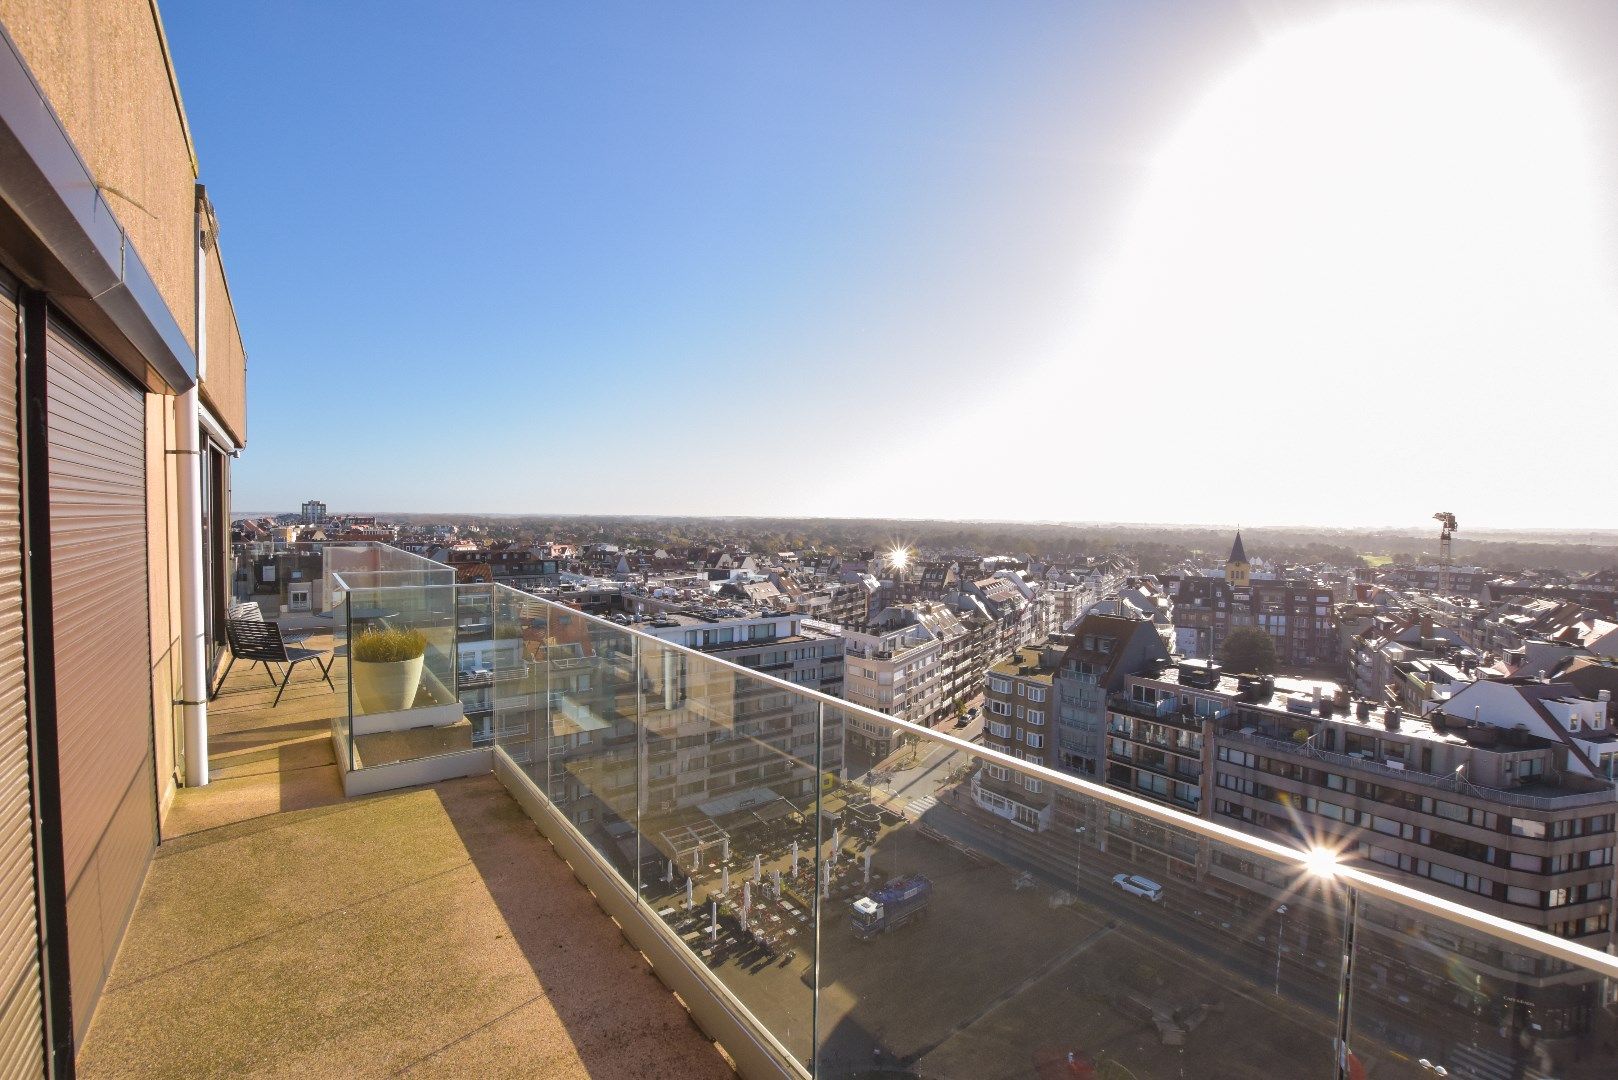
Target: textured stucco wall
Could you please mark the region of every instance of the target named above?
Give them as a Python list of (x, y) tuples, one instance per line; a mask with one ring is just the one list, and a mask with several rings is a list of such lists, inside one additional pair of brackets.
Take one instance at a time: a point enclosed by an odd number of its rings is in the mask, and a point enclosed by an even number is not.
[(146, 265), (177, 322), (195, 348), (194, 247), (195, 167), (173, 87), (154, 7), (148, 0), (0, 0), (0, 17)]
[(206, 290), (206, 316), (207, 368), (202, 384), (203, 396), (216, 416), (241, 446), (246, 444), (246, 358), (227, 284), (218, 246), (216, 241), (208, 252)]

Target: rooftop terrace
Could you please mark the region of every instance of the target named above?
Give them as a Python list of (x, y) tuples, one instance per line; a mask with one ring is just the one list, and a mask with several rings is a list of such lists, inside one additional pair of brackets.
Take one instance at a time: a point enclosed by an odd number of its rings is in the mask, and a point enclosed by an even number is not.
[[(343, 570), (347, 622), (359, 617), (419, 628), (449, 682), (462, 646), (487, 653), (487, 633), (522, 645), (495, 651), (489, 748), (428, 753), (425, 762), (363, 763), (351, 750), (385, 717), (409, 729), (460, 722), (424, 692), (402, 711), (352, 709), (349, 671), (339, 663), (336, 694), (306, 671), (276, 711), (263, 675), (238, 671), (214, 707), (215, 786), (182, 793), (82, 1058), (90, 1076), (157, 1075), (180, 1059), (214, 1074), (668, 1076), (828, 1077), (1036, 1077), (1097, 1075), (1228, 1078), (1420, 1076), (1420, 1058), (1483, 1075), (1538, 1075), (1584, 1080), (1613, 1076), (1618, 1032), (1603, 993), (1614, 958), (1310, 853), (930, 731), (501, 586), (444, 584), (434, 569)], [(841, 771), (843, 733), (853, 718), (916, 739), (934, 794), (897, 793)], [(475, 776), (343, 801), (329, 746), (355, 757), (341, 782), (394, 775), (398, 767), (482, 765)], [(1056, 790), (1056, 816), (979, 800), (978, 779), (987, 769)], [(468, 643), (456, 613), (471, 601), (489, 605)], [(1145, 878), (1156, 884), (1155, 899), (1118, 885)]]
[(726, 1058), (707, 1040), (492, 774), (345, 801), (333, 756), (330, 721), (346, 697), (304, 671), (276, 709), (263, 672), (236, 667), (214, 705), (210, 747), (215, 779), (208, 787), (179, 791), (143, 892), (79, 1059), (82, 1078), (170, 1076), (181, 1060), (193, 1076), (369, 1076), (722, 1077), (734, 1075)]

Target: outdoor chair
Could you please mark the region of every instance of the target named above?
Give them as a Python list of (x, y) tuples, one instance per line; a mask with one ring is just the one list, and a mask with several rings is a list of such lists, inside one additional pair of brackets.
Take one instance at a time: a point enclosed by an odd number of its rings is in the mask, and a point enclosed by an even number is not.
[(272, 707), (276, 707), (298, 664), (313, 659), (324, 680), (335, 690), (329, 674), (332, 663), (321, 651), (288, 645), (283, 638), (278, 624), (248, 617), (240, 619), (228, 619), (226, 625), (227, 640), (232, 655), (215, 691), (222, 687), (229, 672), (238, 659), (264, 664), (273, 685), (277, 685), (274, 664), (287, 665)]
[[(234, 620), (243, 620), (260, 623), (265, 622), (260, 604), (255, 601), (246, 601), (230, 605), (227, 615), (227, 622)], [(311, 635), (312, 631), (307, 628), (299, 628), (290, 630), (282, 629), (283, 640), (290, 644), (299, 644)]]

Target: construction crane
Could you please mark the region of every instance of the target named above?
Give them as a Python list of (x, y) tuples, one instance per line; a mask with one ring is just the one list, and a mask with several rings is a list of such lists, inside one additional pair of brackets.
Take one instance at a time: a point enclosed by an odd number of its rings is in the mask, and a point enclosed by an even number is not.
[(1441, 523), (1439, 554), (1439, 574), (1437, 591), (1441, 595), (1448, 595), (1450, 591), (1452, 555), (1452, 536), (1459, 529), (1455, 514), (1448, 512), (1438, 512), (1433, 515), (1433, 519)]

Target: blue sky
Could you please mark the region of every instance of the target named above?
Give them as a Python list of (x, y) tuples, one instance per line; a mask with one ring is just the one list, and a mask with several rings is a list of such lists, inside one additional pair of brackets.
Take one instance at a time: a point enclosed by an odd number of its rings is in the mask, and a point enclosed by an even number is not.
[[(277, 510), (317, 496), (339, 510), (799, 514), (1061, 519), (1401, 522), (1414, 502), (1314, 508), (1258, 492), (1166, 506), (1061, 480), (1064, 455), (1109, 424), (1144, 420), (1194, 356), (1085, 356), (1084, 302), (1129, 242), (1129, 217), (1164, 142), (1217, 80), (1283, 25), (1313, 16), (1308, 4), (555, 5), (223, 4), (168, 0), (162, 8), (250, 357), (250, 444), (234, 475), (238, 510)], [(1481, 516), (1492, 524), (1563, 524), (1497, 498)], [(1204, 465), (1206, 435), (1160, 448), (1162, 466)], [(1140, 385), (1089, 380), (1097, 366), (1152, 376)]]

